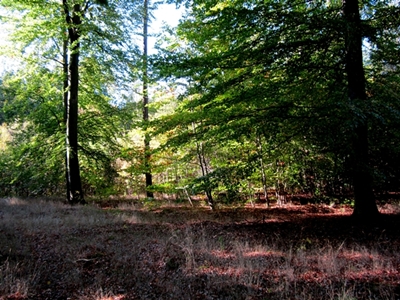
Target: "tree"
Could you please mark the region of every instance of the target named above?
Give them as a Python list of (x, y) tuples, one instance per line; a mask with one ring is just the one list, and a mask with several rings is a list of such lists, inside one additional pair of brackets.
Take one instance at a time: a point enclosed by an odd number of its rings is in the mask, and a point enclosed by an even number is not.
[[(65, 125), (66, 129), (66, 170), (67, 192), (67, 199), (70, 204), (85, 203), (81, 181), (78, 153), (78, 102), (79, 80), (79, 68), (80, 48), (82, 29), (82, 19), (85, 18), (91, 4), (90, 0), (83, 3), (71, 3), (67, 0), (63, 0), (63, 6), (70, 49), (70, 58), (64, 60), (64, 72), (68, 71), (66, 66), (69, 67), (69, 73), (64, 75), (65, 78), (69, 78), (69, 84), (67, 88), (66, 83), (64, 79), (64, 92), (69, 94), (64, 96), (64, 100), (66, 113)], [(102, 5), (108, 5), (108, 0), (97, 0), (97, 4)]]
[[(67, 151), (64, 151), (67, 183), (67, 198), (70, 203), (84, 202), (82, 184), (98, 193), (106, 185), (114, 181), (110, 178), (117, 173), (113, 169), (113, 159), (109, 158), (119, 152), (116, 134), (125, 115), (121, 114), (115, 104), (118, 95), (111, 96), (109, 92), (117, 86), (123, 87), (127, 83), (121, 81), (131, 70), (131, 66), (136, 63), (137, 53), (134, 46), (129, 41), (128, 35), (132, 32), (131, 22), (124, 27), (120, 24), (126, 21), (122, 14), (120, 2), (112, 1), (107, 5), (107, 1), (50, 1), (40, 5), (34, 1), (16, 1), (2, 1), (1, 5), (8, 11), (4, 18), (8, 23), (17, 25), (12, 33), (13, 45), (18, 50), (15, 56), (20, 58), (22, 68), (16, 71), (8, 81), (16, 86), (16, 96), (5, 105), (8, 112), (12, 111), (20, 117), (12, 121), (24, 123), (33, 128), (32, 136), (46, 132), (40, 137), (45, 141), (57, 139), (57, 144), (44, 159), (60, 155), (58, 146), (61, 141), (67, 141)], [(93, 180), (93, 173), (99, 176), (99, 180)], [(35, 23), (35, 31), (29, 27)], [(51, 126), (43, 126), (51, 122)], [(83, 165), (83, 175), (80, 173)]]
[(153, 193), (148, 189), (153, 185), (150, 163), (151, 154), (150, 153), (150, 135), (146, 132), (147, 128), (147, 124), (149, 120), (149, 110), (148, 106), (149, 102), (149, 89), (148, 60), (148, 33), (149, 11), (149, 7), (148, 0), (144, 0), (143, 7), (143, 119), (145, 131), (144, 142), (144, 160), (146, 188), (146, 193), (148, 198), (153, 198)]
[(63, 0), (63, 5), (68, 35), (69, 44), (71, 45), (71, 51), (70, 60), (65, 60), (64, 63), (66, 66), (69, 61), (69, 76), (63, 75), (69, 79), (67, 102), (65, 100), (66, 120), (66, 138), (67, 144), (66, 155), (67, 199), (71, 204), (80, 203), (85, 203), (81, 182), (78, 154), (78, 101), (79, 79), (79, 68), (80, 42), (82, 18), (84, 16), (86, 8), (82, 9), (80, 4), (74, 4), (71, 12), (67, 0)]
[[(344, 170), (341, 176), (345, 180), (350, 173), (356, 203), (354, 214), (367, 217), (378, 215), (372, 191), (371, 167), (368, 155), (368, 128), (370, 124), (368, 105), (372, 99), (366, 93), (362, 52), (362, 38), (373, 35), (375, 41), (381, 40), (380, 27), (373, 18), (373, 14), (394, 9), (372, 2), (359, 9), (357, 1), (344, 1), (343, 5), (336, 1), (228, 1), (196, 0), (190, 2), (191, 10), (187, 19), (178, 27), (178, 34), (184, 46), (164, 54), (161, 74), (182, 78), (193, 83), (187, 91), (179, 111), (175, 115), (163, 119), (166, 130), (176, 127), (181, 128), (170, 140), (171, 144), (188, 139), (188, 128), (193, 121), (201, 125), (196, 128), (198, 138), (226, 144), (227, 140), (255, 139), (260, 134), (264, 139), (265, 153), (270, 154), (277, 150), (293, 151), (295, 145), (298, 150), (312, 148), (317, 157), (337, 157), (334, 164), (343, 164), (337, 170)], [(400, 20), (393, 20), (390, 26), (398, 26)], [(365, 11), (365, 19), (361, 20), (359, 11)]]
[[(350, 103), (356, 107), (361, 107), (365, 104), (357, 102), (366, 102), (367, 99), (365, 81), (362, 50), (362, 31), (358, 0), (343, 0), (343, 14), (346, 21), (345, 26), (345, 50), (348, 95)], [(368, 130), (368, 121), (366, 116), (360, 116), (355, 124), (353, 140), (353, 178), (355, 205), (353, 215), (360, 216), (365, 218), (374, 217), (379, 213), (376, 205), (372, 188), (372, 179), (369, 161)]]

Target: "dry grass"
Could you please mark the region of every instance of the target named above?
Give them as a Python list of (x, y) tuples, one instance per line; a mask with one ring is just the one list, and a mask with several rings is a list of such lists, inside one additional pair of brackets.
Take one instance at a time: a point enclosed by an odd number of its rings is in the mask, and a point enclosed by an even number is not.
[(12, 199), (0, 199), (0, 299), (91, 299), (95, 300), (152, 299), (400, 299), (400, 293), (400, 220), (397, 207), (384, 206), (385, 215), (380, 222), (367, 225), (358, 225), (349, 218), (350, 211), (344, 207), (336, 209), (320, 206), (289, 206), (285, 208), (228, 209), (212, 212), (202, 207), (193, 208), (182, 206), (155, 206), (152, 211), (135, 204), (121, 204), (112, 208), (102, 209), (95, 206), (71, 207), (56, 201)]

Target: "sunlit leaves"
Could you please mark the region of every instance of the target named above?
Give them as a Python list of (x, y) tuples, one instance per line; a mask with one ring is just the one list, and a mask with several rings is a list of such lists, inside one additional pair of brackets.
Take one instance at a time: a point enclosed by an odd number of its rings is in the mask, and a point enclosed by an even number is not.
[[(343, 172), (342, 167), (332, 167), (342, 164), (351, 151), (350, 139), (359, 122), (370, 118), (369, 102), (348, 102), (345, 67), (345, 21), (342, 17), (342, 1), (233, 1), (193, 0), (187, 17), (178, 28), (177, 32), (182, 47), (165, 55), (162, 74), (172, 74), (188, 83), (186, 94), (182, 95), (183, 100), (176, 113), (161, 120), (161, 127), (172, 133), (167, 146), (187, 145), (196, 141), (207, 141), (214, 150), (216, 145), (223, 145), (233, 152), (244, 150), (230, 147), (229, 141), (254, 141), (258, 134), (265, 138), (264, 152), (273, 159), (272, 151), (280, 150), (282, 159), (289, 160), (290, 154), (302, 148), (313, 153), (312, 158), (328, 162), (313, 169), (333, 168), (334, 172)], [(372, 2), (365, 5), (362, 33), (369, 38), (373, 36), (379, 45), (373, 57), (377, 59), (387, 58), (393, 66), (397, 56), (391, 55), (398, 46), (398, 13), (391, 14), (390, 20), (379, 25), (379, 14), (398, 9), (385, 4)], [(313, 162), (308, 160), (298, 167), (292, 162), (293, 169), (303, 173)], [(223, 166), (226, 162), (221, 161), (214, 164), (215, 169)], [(196, 132), (191, 131), (194, 123), (196, 127)]]
[[(68, 27), (61, 1), (50, 1), (40, 2), (28, 0), (24, 1), (1, 1), (3, 17), (2, 21), (14, 27), (10, 34), (15, 52), (23, 67), (7, 78), (7, 84), (13, 92), (13, 97), (8, 98), (4, 105), (5, 115), (11, 127), (16, 123), (12, 143), (9, 149), (16, 161), (20, 160), (30, 167), (29, 171), (42, 179), (43, 184), (49, 183), (47, 173), (58, 172), (58, 181), (50, 183), (58, 188), (63, 185), (64, 175), (63, 168), (65, 153), (65, 129), (63, 92), (63, 45)], [(132, 80), (137, 53), (131, 37), (136, 20), (126, 18), (122, 6), (131, 3), (134, 10), (135, 2), (105, 1), (86, 2), (80, 1), (66, 1), (70, 12), (74, 4), (82, 4), (79, 13), (82, 21), (79, 25), (80, 39), (79, 110), (79, 150), (86, 187), (99, 192), (114, 184), (113, 179), (116, 175), (113, 164), (119, 153), (120, 146), (117, 134), (121, 134), (125, 117), (131, 117), (122, 113), (117, 105), (121, 97), (112, 92), (123, 88), (127, 78)], [(33, 182), (26, 179), (22, 169), (16, 168), (13, 181), (14, 185), (24, 178), (28, 187)], [(41, 158), (40, 165), (30, 161), (38, 154)], [(48, 143), (53, 146), (42, 152), (41, 146)], [(68, 53), (73, 53), (76, 43), (71, 45)], [(26, 130), (30, 130), (31, 134), (26, 134)]]

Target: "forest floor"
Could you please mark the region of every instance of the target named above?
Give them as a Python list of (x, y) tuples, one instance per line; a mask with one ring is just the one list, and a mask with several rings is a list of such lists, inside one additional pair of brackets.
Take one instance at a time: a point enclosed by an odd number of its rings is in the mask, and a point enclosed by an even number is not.
[(139, 203), (116, 203), (102, 207), (95, 204), (73, 207), (54, 201), (9, 198), (0, 200), (0, 299), (95, 299), (100, 300), (143, 299), (332, 299), (400, 299), (400, 205), (391, 204), (380, 206), (382, 217), (367, 224), (360, 224), (350, 217), (351, 209), (345, 206), (333, 207), (322, 205), (291, 205), (268, 208), (264, 206), (228, 208), (211, 211), (202, 206), (195, 207), (173, 204), (145, 206)]

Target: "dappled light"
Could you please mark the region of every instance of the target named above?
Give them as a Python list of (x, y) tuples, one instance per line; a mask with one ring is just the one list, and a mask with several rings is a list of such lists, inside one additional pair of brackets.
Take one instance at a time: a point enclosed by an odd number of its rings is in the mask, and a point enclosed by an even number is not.
[(4, 198), (0, 199), (1, 202), (6, 205), (15, 206), (22, 206), (30, 204), (25, 200), (21, 199), (17, 197), (12, 197), (10, 198)]
[(343, 207), (331, 208), (328, 213), (324, 206), (289, 206), (285, 208), (258, 208), (226, 209), (212, 212), (202, 209), (176, 207), (172, 206), (150, 210), (139, 206), (122, 204), (113, 209), (103, 209), (92, 205), (71, 207), (58, 202), (36, 199), (16, 199), (10, 203), (25, 204), (21, 206), (10, 205), (5, 199), (0, 199), (0, 276), (7, 279), (0, 282), (0, 293), (12, 299), (42, 299), (55, 298), (90, 299), (188, 299), (197, 298), (230, 299), (277, 299), (297, 297), (304, 299), (310, 296), (326, 299), (336, 299), (345, 295), (359, 299), (396, 299), (399, 295), (400, 271), (399, 215), (388, 215), (380, 223), (361, 225), (356, 224)]
[[(398, 0), (377, 1), (367, 0), (192, 0), (188, 1), (78, 0), (0, 0), (0, 203), (0, 300), (307, 300), (311, 299), (334, 300), (400, 300), (400, 8)], [(167, 23), (161, 25), (160, 15)]]

